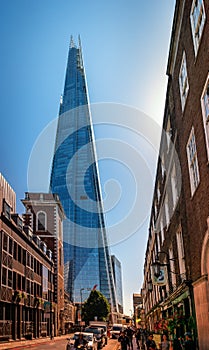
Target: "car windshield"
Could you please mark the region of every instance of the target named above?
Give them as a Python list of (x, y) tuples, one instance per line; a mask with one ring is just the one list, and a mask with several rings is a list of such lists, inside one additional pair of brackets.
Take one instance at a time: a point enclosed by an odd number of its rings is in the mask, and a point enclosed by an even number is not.
[(93, 338), (92, 335), (84, 335), (84, 339), (86, 339), (88, 341), (92, 341)]
[(117, 331), (121, 331), (121, 327), (117, 326), (119, 327), (115, 326), (112, 328), (112, 330)]
[[(83, 338), (88, 341), (92, 341), (93, 337), (91, 333), (91, 336), (90, 334), (86, 335), (88, 334), (83, 334)], [(79, 335), (77, 334), (75, 334), (74, 337), (75, 340), (79, 338)]]
[(93, 333), (92, 332), (95, 334), (101, 334), (101, 330), (97, 328), (93, 328), (89, 329), (85, 329), (85, 332)]

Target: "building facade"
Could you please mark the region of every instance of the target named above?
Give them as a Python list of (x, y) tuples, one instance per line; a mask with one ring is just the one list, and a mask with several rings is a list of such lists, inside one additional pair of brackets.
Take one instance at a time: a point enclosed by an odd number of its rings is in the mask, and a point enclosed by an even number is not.
[(114, 282), (117, 296), (118, 308), (119, 313), (123, 314), (123, 297), (122, 278), (122, 273), (121, 262), (113, 255), (111, 255), (111, 257), (113, 273)]
[(88, 100), (87, 87), (80, 42), (78, 48), (71, 37), (68, 59), (65, 82), (63, 95), (61, 99), (54, 154), (51, 175), (50, 188), (51, 192), (58, 194), (64, 209), (66, 217), (63, 224), (65, 290), (69, 293), (70, 300), (76, 303), (81, 303), (80, 296), (80, 290), (86, 291), (96, 285), (99, 290), (103, 293), (110, 303), (114, 312), (117, 308), (116, 295), (113, 280), (112, 268), (107, 239), (104, 218), (97, 161), (94, 140), (93, 128)]
[(29, 222), (36, 237), (40, 237), (41, 241), (45, 243), (47, 247), (51, 250), (54, 263), (54, 301), (57, 305), (55, 315), (55, 336), (57, 333), (57, 329), (59, 333), (63, 334), (65, 328), (63, 315), (64, 307), (64, 270), (63, 247), (63, 227), (62, 222), (65, 216), (61, 204), (57, 195), (45, 193), (30, 193), (26, 192), (25, 197), (22, 201), (26, 209), (26, 213), (23, 216), (24, 220)]
[(0, 340), (14, 339), (33, 338), (44, 337), (51, 334), (52, 328), (55, 323), (55, 314), (56, 306), (54, 303), (54, 264), (52, 258), (52, 252), (45, 244), (41, 244), (41, 239), (37, 240), (37, 236), (33, 234), (32, 228), (23, 221), (20, 215), (15, 212), (15, 193), (0, 173), (0, 258), (1, 262), (0, 273)]
[(200, 350), (206, 350), (208, 346), (209, 312), (209, 284), (208, 280), (209, 262), (209, 237), (208, 232), (209, 200), (209, 170), (208, 166), (209, 154), (209, 131), (208, 127), (209, 107), (209, 62), (208, 58), (209, 48), (209, 0), (204, 0), (176, 1), (167, 70), (168, 81), (161, 141), (152, 206), (144, 270), (144, 280), (143, 291), (147, 325), (151, 329), (161, 332), (169, 332), (173, 338), (183, 336), (185, 331), (190, 331)]

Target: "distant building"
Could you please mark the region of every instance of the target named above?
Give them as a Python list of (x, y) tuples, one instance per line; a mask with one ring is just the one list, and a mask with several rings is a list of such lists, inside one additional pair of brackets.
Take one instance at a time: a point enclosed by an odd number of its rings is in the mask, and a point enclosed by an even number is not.
[(118, 305), (118, 309), (119, 313), (123, 314), (123, 292), (122, 277), (122, 273), (121, 262), (113, 255), (111, 255), (112, 266), (113, 272), (114, 281), (116, 293), (116, 298)]
[(181, 0), (176, 2), (167, 69), (168, 81), (160, 149), (155, 184), (144, 268), (144, 279), (143, 290), (147, 327), (154, 330), (163, 332), (168, 326), (176, 337), (183, 336), (185, 331), (190, 331), (199, 349), (208, 350), (209, 308), (209, 221), (208, 217), (209, 213), (209, 110), (209, 62), (208, 58), (209, 46), (209, 22), (208, 18), (209, 0)]
[(139, 326), (143, 326), (145, 325), (140, 323), (144, 321), (142, 314), (143, 306), (143, 299), (142, 295), (138, 293), (134, 293), (133, 296), (133, 302), (134, 318), (134, 322), (137, 327)]
[(52, 256), (54, 263), (54, 301), (57, 305), (55, 323), (55, 333), (57, 331), (63, 333), (64, 331), (64, 322), (63, 318), (64, 304), (64, 269), (63, 246), (63, 235), (62, 222), (64, 217), (65, 217), (62, 206), (57, 195), (45, 193), (30, 193), (26, 192), (25, 197), (22, 201), (26, 209), (26, 214), (23, 215), (24, 221), (29, 219), (34, 234), (41, 238), (41, 239), (52, 252)]
[(24, 224), (23, 220), (15, 211), (16, 204), (15, 201), (16, 196), (14, 191), (0, 173), (0, 259), (1, 263), (0, 272), (0, 340), (44, 337), (51, 334), (51, 328), (55, 321), (55, 313), (56, 307), (54, 303), (54, 264), (52, 258), (52, 251), (34, 234), (30, 225)]

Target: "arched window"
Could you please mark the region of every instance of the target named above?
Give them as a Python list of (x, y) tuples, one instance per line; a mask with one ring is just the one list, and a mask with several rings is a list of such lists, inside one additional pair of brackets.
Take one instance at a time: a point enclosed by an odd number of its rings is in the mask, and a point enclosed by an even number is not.
[(40, 231), (46, 231), (47, 224), (47, 220), (46, 213), (42, 211), (40, 212), (38, 212), (37, 215), (37, 230)]

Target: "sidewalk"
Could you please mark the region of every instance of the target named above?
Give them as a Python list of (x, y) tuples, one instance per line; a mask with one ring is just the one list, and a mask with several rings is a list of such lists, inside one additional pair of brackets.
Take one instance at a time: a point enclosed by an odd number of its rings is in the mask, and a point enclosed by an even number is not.
[(5, 342), (0, 343), (0, 350), (20, 349), (24, 346), (24, 348), (29, 348), (32, 346), (34, 346), (41, 343), (41, 344), (48, 343), (52, 342), (69, 338), (73, 335), (71, 334), (64, 334), (66, 335), (56, 336), (52, 341), (50, 337), (40, 338), (35, 339), (31, 340), (19, 340), (15, 341), (13, 340)]

